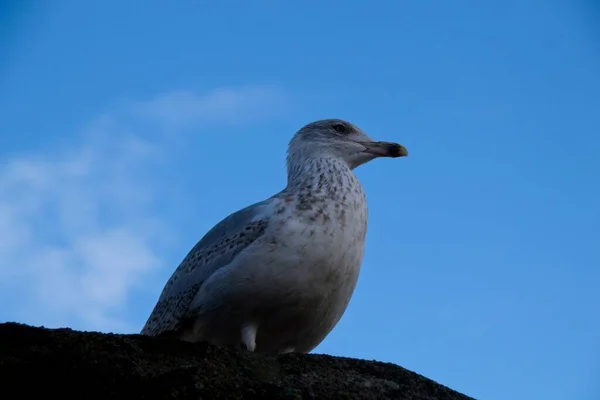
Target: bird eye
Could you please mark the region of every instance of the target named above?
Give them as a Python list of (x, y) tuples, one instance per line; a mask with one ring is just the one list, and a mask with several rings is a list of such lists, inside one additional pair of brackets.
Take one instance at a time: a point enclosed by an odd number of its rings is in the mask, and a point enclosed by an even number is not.
[(346, 125), (339, 123), (338, 124), (334, 124), (332, 127), (336, 132), (341, 133), (347, 133), (348, 129), (347, 129)]

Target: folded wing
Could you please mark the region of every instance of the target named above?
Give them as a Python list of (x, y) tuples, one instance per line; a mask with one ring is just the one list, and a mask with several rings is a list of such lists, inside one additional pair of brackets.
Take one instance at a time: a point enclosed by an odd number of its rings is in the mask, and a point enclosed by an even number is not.
[(153, 310), (140, 334), (154, 336), (172, 333), (177, 333), (190, 317), (190, 305), (195, 295), (206, 280), (219, 269), (229, 264), (242, 251), (263, 235), (268, 225), (274, 199), (273, 198), (253, 204), (230, 215), (213, 227), (190, 251), (172, 275), (166, 284)]

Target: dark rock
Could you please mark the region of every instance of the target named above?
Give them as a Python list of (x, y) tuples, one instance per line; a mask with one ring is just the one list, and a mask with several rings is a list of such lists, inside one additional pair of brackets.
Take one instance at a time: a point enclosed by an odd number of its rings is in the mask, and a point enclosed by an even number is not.
[(306, 355), (294, 354), (270, 357), (238, 350), (217, 348), (207, 344), (193, 344), (171, 339), (154, 338), (137, 335), (124, 335), (76, 331), (69, 329), (47, 329), (12, 323), (0, 324), (0, 380), (4, 399), (44, 396), (41, 398), (109, 399), (363, 399), (466, 400), (470, 398), (424, 377), (393, 364), (321, 355)]

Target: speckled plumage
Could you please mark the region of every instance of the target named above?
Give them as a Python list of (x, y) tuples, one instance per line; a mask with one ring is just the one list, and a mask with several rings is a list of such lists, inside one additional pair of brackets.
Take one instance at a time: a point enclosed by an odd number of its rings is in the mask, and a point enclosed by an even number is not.
[(406, 149), (396, 143), (374, 142), (357, 127), (345, 121), (333, 119), (313, 122), (300, 129), (289, 142), (287, 163), (288, 183), (285, 189), (269, 198), (240, 210), (223, 219), (194, 246), (167, 282), (156, 305), (141, 332), (146, 335), (171, 335), (187, 341), (207, 341), (224, 346), (242, 345), (248, 350), (266, 353), (309, 352), (323, 340), (338, 322), (348, 305), (357, 281), (363, 256), (368, 214), (366, 199), (361, 184), (351, 170), (379, 156), (399, 157), (407, 155)]

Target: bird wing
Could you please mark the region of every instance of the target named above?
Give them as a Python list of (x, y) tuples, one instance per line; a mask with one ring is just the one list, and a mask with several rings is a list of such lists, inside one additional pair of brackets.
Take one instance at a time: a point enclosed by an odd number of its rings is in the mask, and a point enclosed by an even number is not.
[(172, 275), (166, 284), (154, 308), (140, 334), (155, 336), (175, 331), (189, 318), (190, 304), (196, 294), (205, 281), (219, 269), (227, 265), (242, 251), (263, 235), (268, 225), (272, 207), (273, 197), (261, 202), (253, 204), (230, 215), (222, 220), (209, 231), (190, 251)]

